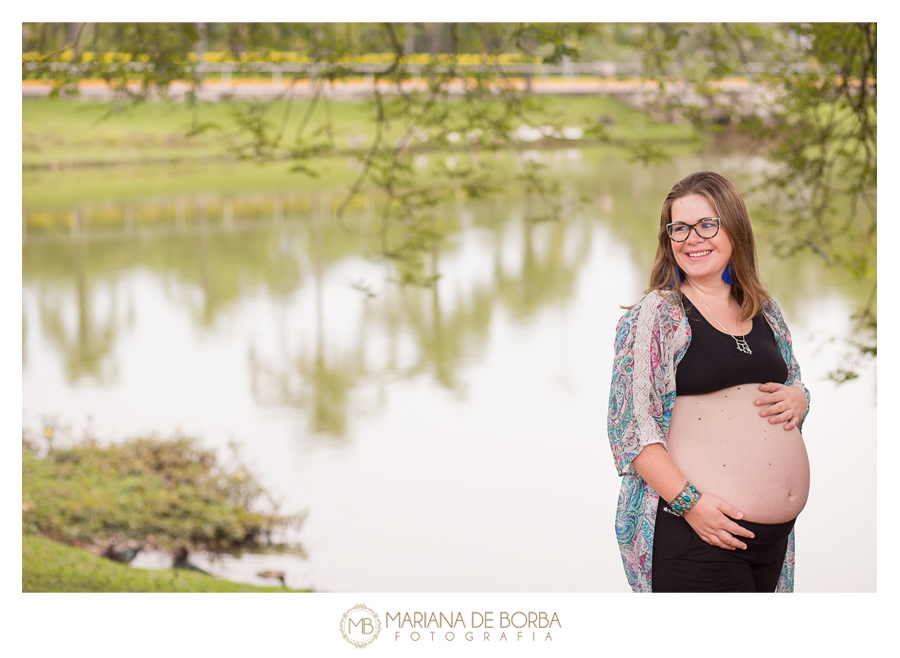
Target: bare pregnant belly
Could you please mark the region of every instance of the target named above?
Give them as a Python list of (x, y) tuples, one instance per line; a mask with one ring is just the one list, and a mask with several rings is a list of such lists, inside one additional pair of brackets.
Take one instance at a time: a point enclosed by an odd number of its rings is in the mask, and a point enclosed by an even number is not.
[(672, 459), (686, 477), (702, 493), (711, 493), (741, 510), (746, 520), (762, 523), (781, 523), (797, 517), (805, 505), (809, 490), (809, 465), (807, 453), (799, 429), (784, 431), (784, 424), (769, 425), (768, 419), (759, 416), (760, 408), (753, 403), (765, 394), (754, 384), (746, 384), (703, 395), (676, 396), (670, 424), (667, 448)]

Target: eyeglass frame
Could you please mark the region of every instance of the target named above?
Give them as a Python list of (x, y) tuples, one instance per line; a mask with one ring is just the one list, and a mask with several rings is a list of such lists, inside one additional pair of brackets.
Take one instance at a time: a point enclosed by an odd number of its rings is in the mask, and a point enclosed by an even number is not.
[[(671, 241), (676, 243), (685, 242), (690, 236), (691, 230), (693, 230), (700, 239), (711, 239), (715, 237), (721, 229), (722, 221), (720, 217), (708, 217), (700, 220), (694, 224), (687, 224), (683, 222), (673, 222), (665, 225), (667, 234)], [(714, 219), (717, 223), (717, 228), (715, 233), (711, 236), (707, 237), (701, 236), (697, 230), (697, 228), (700, 224)], [(688, 232), (685, 238), (681, 240), (677, 240), (671, 235), (671, 231), (676, 225), (688, 227)]]

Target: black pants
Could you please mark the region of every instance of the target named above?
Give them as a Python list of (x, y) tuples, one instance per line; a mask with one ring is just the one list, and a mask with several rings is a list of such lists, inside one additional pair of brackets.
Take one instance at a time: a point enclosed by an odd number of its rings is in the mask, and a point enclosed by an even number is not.
[(738, 538), (747, 545), (747, 549), (728, 550), (713, 546), (703, 541), (685, 519), (663, 511), (666, 503), (660, 498), (655, 529), (652, 562), (652, 592), (775, 592), (786, 552), (788, 539), (795, 520), (777, 524), (764, 524), (742, 521), (738, 523), (755, 534), (753, 539), (742, 537)]

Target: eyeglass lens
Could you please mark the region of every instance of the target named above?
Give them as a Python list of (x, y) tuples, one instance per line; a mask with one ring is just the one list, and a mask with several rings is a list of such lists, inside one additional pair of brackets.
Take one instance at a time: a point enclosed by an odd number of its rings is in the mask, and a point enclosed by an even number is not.
[(720, 228), (718, 222), (710, 220), (701, 222), (693, 226), (684, 224), (675, 224), (669, 226), (669, 235), (674, 239), (679, 241), (687, 239), (692, 227), (700, 237), (705, 239), (714, 237)]

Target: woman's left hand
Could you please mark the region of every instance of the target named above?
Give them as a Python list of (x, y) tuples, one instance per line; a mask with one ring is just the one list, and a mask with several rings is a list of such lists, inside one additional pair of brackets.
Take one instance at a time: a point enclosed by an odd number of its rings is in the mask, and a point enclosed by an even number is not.
[(777, 383), (766, 383), (759, 386), (760, 390), (770, 394), (758, 398), (755, 402), (756, 406), (771, 405), (760, 411), (760, 417), (769, 417), (769, 424), (785, 423), (784, 430), (790, 430), (798, 426), (808, 407), (807, 399), (803, 391), (798, 388)]

